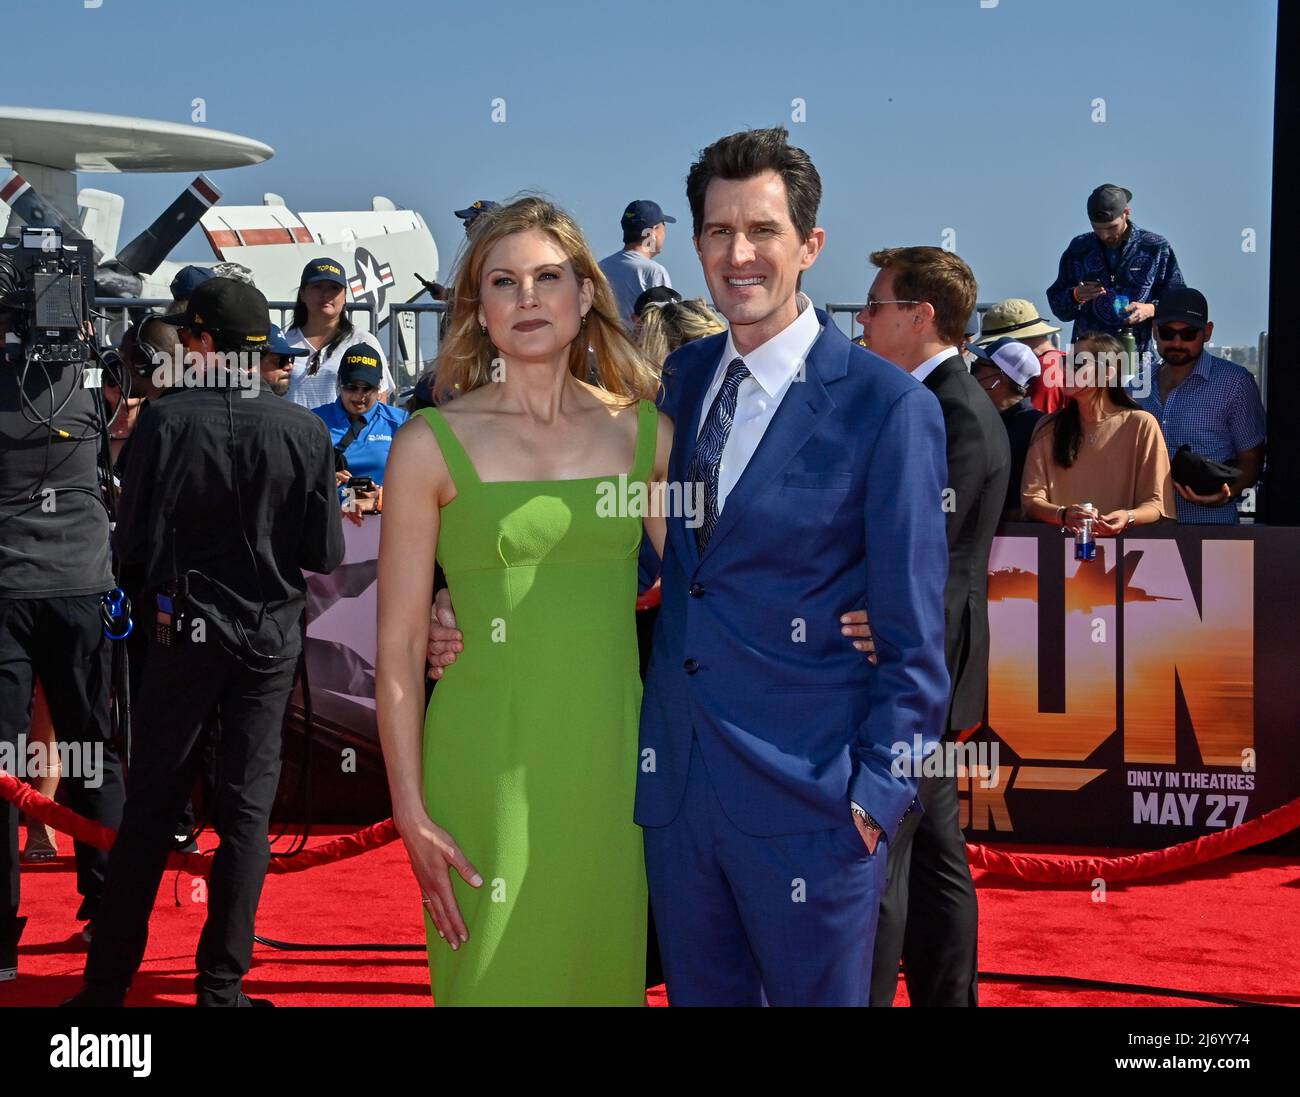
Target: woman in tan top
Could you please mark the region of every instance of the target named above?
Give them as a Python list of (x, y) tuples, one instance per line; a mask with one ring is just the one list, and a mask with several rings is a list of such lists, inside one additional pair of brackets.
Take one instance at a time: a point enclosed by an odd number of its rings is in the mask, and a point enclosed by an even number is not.
[(1091, 517), (1096, 536), (1113, 536), (1132, 526), (1151, 524), (1174, 517), (1174, 493), (1167, 450), (1158, 421), (1135, 403), (1119, 383), (1119, 363), (1123, 361), (1124, 345), (1115, 337), (1097, 332), (1078, 340), (1071, 368), (1067, 368), (1063, 388), (1069, 402), (1061, 411), (1045, 417), (1038, 425), (1027, 453), (1022, 483), (1022, 501), (1026, 518), (1075, 529), (1085, 517)]

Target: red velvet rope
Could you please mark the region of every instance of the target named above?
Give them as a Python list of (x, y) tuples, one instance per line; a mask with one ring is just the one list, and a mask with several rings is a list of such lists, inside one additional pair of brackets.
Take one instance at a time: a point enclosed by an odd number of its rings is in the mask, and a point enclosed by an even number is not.
[[(4, 773), (0, 773), (0, 796), (41, 823), (47, 824), (77, 840), (100, 849), (110, 848), (116, 836), (116, 831), (86, 819), (67, 808), (43, 796), (30, 785)], [(299, 872), (319, 865), (354, 857), (394, 841), (399, 836), (391, 818), (350, 834), (342, 835), (321, 845), (305, 849), (292, 858), (272, 858), (268, 871), (272, 875)], [(208, 876), (214, 853), (173, 853), (168, 858), (168, 869), (182, 869), (196, 876)]]
[(967, 849), (971, 866), (1026, 881), (1042, 883), (1069, 883), (1102, 879), (1108, 882), (1152, 877), (1213, 860), (1286, 834), (1300, 825), (1300, 798), (1246, 823), (1167, 848), (1119, 857), (1090, 857), (1068, 860), (1005, 852), (969, 843)]
[[(1149, 878), (1210, 861), (1281, 836), (1300, 826), (1300, 798), (1246, 823), (1168, 848), (1119, 857), (1091, 857), (1065, 860), (1033, 855), (1008, 853), (974, 843), (967, 846), (971, 866), (1029, 882), (1048, 883), (1073, 883), (1101, 878), (1110, 881)], [(0, 796), (37, 820), (96, 848), (108, 849), (117, 835), (115, 831), (88, 820), (41, 795), (31, 785), (0, 772)], [(391, 818), (300, 852), (291, 859), (271, 859), (270, 874), (299, 872), (323, 864), (354, 857), (394, 841), (399, 836)], [(206, 877), (214, 854), (171, 853), (167, 867)]]

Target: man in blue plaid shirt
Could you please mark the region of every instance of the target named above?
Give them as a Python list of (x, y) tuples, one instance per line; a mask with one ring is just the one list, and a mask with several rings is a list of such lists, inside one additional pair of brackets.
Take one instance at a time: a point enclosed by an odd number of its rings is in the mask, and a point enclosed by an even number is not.
[(1128, 204), (1133, 192), (1113, 184), (1105, 184), (1094, 189), (1086, 204), (1092, 231), (1075, 237), (1061, 256), (1057, 279), (1046, 291), (1051, 312), (1061, 321), (1073, 321), (1072, 343), (1091, 332), (1105, 332), (1121, 338), (1126, 331), (1133, 334), (1139, 356), (1151, 349), (1151, 322), (1157, 302), (1171, 289), (1185, 283), (1169, 242), (1164, 237), (1132, 224)]
[(1184, 285), (1163, 295), (1154, 316), (1158, 364), (1145, 366), (1129, 387), (1130, 395), (1160, 422), (1171, 460), (1180, 446), (1187, 444), (1202, 457), (1239, 468), (1239, 476), (1212, 495), (1199, 495), (1176, 481), (1178, 522), (1202, 524), (1237, 524), (1236, 499), (1257, 481), (1264, 460), (1266, 420), (1257, 384), (1245, 367), (1212, 355), (1205, 347), (1213, 332), (1204, 295)]

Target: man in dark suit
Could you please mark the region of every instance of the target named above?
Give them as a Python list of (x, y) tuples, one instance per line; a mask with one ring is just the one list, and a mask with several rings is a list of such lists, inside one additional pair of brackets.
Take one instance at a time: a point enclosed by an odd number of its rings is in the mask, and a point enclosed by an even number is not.
[[(943, 500), (949, 558), (944, 596), (946, 665), (953, 683), (946, 727), (949, 736), (982, 722), (986, 701), (989, 640), (987, 610), (988, 559), (1007, 489), (1011, 459), (1005, 428), (957, 349), (976, 298), (976, 282), (968, 266), (957, 255), (931, 246), (876, 251), (870, 258), (880, 269), (860, 317), (873, 351), (909, 371), (938, 398), (946, 428), (948, 481)], [(870, 1004), (891, 1005), (896, 991), (900, 957), (904, 960), (910, 1000), (915, 1005), (977, 1005), (977, 902), (966, 856), (954, 767), (945, 764), (935, 776), (921, 776), (917, 795), (925, 811), (906, 816), (888, 856), (888, 877), (876, 939)]]

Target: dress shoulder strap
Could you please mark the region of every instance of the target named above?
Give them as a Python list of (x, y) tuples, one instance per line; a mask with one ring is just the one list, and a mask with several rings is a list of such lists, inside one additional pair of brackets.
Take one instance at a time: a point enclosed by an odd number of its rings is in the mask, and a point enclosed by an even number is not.
[(458, 493), (470, 485), (480, 483), (477, 473), (463, 446), (440, 410), (436, 408), (423, 408), (412, 414), (423, 419), (434, 433)]
[(637, 441), (632, 471), (629, 480), (634, 481), (648, 481), (653, 474), (658, 434), (657, 426), (658, 408), (652, 400), (643, 399), (639, 401), (637, 425)]

